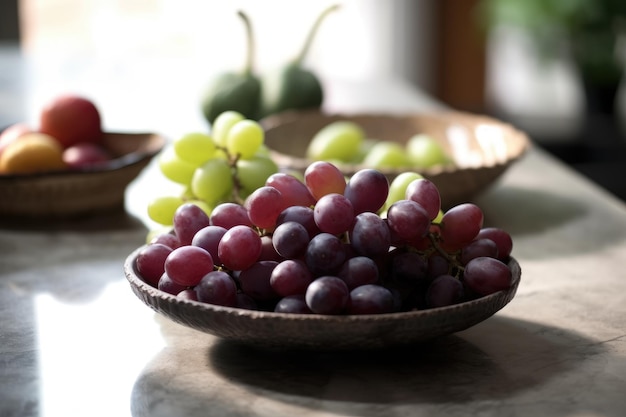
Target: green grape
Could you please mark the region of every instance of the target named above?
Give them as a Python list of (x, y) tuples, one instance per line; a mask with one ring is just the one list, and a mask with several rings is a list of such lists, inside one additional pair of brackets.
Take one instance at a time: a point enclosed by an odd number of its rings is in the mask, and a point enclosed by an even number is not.
[(228, 132), (226, 140), (226, 146), (229, 153), (233, 156), (239, 156), (240, 159), (250, 159), (258, 151), (260, 146), (264, 143), (264, 133), (263, 129), (258, 122), (249, 119), (245, 119), (238, 122), (233, 125)]
[(176, 153), (179, 158), (195, 165), (198, 166), (215, 156), (216, 148), (211, 136), (204, 133), (194, 132), (186, 134), (174, 141), (173, 146)]
[(229, 131), (236, 123), (245, 119), (245, 118), (241, 113), (234, 111), (226, 111), (217, 116), (212, 125), (212, 136), (214, 141), (218, 146), (225, 147), (227, 146), (227, 136)]
[(270, 150), (264, 142), (258, 149), (256, 153), (255, 152), (255, 156), (271, 157), (271, 153)]
[(176, 209), (185, 202), (181, 197), (169, 196), (162, 196), (154, 199), (147, 205), (147, 212), (150, 219), (162, 225), (168, 226), (173, 225), (173, 219)]
[(259, 188), (265, 185), (267, 178), (278, 171), (278, 167), (274, 161), (267, 157), (257, 155), (249, 159), (237, 161), (237, 174), (240, 186), (239, 195), (243, 200), (254, 191)]
[(215, 206), (219, 202), (227, 198), (232, 191), (233, 187), (233, 182), (231, 169), (227, 161), (219, 158), (215, 158), (206, 162), (195, 170), (191, 183), (191, 190), (196, 197), (204, 201), (211, 206)]
[(438, 215), (432, 221), (433, 223), (440, 224), (442, 220), (444, 214), (443, 210), (440, 209)]
[(442, 145), (430, 136), (423, 134), (417, 134), (409, 139), (406, 145), (406, 150), (412, 163), (416, 166), (422, 168), (426, 168), (449, 163), (450, 159), (447, 155), (445, 150)]
[(411, 171), (407, 171), (400, 174), (395, 177), (392, 181), (389, 187), (388, 195), (385, 203), (382, 210), (387, 210), (394, 202), (405, 199), (406, 190), (409, 184), (414, 180), (424, 178), (421, 174)]
[(379, 141), (371, 138), (367, 138), (362, 141), (357, 152), (354, 156), (349, 162), (358, 164), (363, 162), (365, 158), (370, 151), (373, 146)]
[(351, 161), (359, 152), (360, 147), (364, 139), (364, 132), (360, 126), (353, 122), (347, 121), (338, 121), (328, 124), (316, 133), (307, 147), (306, 156), (312, 160), (339, 160), (345, 162)]
[(172, 181), (180, 184), (187, 185), (191, 182), (196, 166), (178, 157), (173, 147), (171, 146), (163, 150), (163, 151), (158, 158), (158, 166), (165, 177)]
[(398, 168), (410, 166), (411, 162), (408, 157), (406, 151), (403, 146), (398, 143), (389, 141), (380, 141), (373, 146), (362, 163), (369, 168), (379, 169), (386, 168)]

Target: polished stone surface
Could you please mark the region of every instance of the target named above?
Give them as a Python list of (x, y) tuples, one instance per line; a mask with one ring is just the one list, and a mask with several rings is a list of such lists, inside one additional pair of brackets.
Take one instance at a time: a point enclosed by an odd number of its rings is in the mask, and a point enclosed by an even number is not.
[[(20, 222), (0, 220), (0, 416), (153, 416), (295, 416), (493, 416), (622, 417), (626, 412), (626, 270), (626, 206), (540, 150), (534, 149), (476, 200), (486, 214), (486, 223), (510, 230), (515, 241), (513, 253), (523, 268), (522, 280), (516, 298), (493, 318), (463, 332), (409, 349), (363, 353), (270, 352), (232, 344), (174, 323), (155, 314), (132, 294), (121, 267), (126, 256), (144, 242), (149, 224), (145, 215), (145, 200), (163, 189), (153, 165), (128, 188), (126, 211), (68, 222)], [(394, 83), (371, 88), (341, 83), (331, 104), (337, 109), (425, 110), (437, 104)], [(344, 99), (353, 91), (359, 93), (354, 101)]]

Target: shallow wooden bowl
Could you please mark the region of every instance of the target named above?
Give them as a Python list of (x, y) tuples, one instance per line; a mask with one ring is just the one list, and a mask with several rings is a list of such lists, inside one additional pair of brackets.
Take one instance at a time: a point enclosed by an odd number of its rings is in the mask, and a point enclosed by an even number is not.
[(375, 315), (340, 315), (292, 314), (256, 311), (220, 306), (179, 298), (159, 290), (144, 282), (137, 273), (135, 263), (140, 247), (128, 256), (124, 265), (125, 275), (135, 295), (144, 303), (160, 314), (182, 325), (226, 339), (258, 347), (276, 349), (355, 350), (389, 348), (418, 343), (464, 330), (489, 318), (511, 301), (515, 295), (521, 278), (521, 268), (517, 261), (511, 257), (509, 264), (513, 274), (513, 283), (509, 289), (470, 301), (451, 306), (418, 311)]
[(47, 173), (25, 174), (10, 174), (0, 175), (0, 217), (73, 217), (123, 207), (126, 187), (146, 166), (150, 161), (165, 145), (165, 140), (162, 136), (151, 133), (104, 133), (103, 145), (110, 151), (114, 158), (106, 167), (78, 170), (70, 170)]
[[(455, 111), (443, 111), (430, 113), (398, 115), (390, 114), (327, 114), (316, 111), (291, 112), (271, 116), (261, 121), (266, 133), (265, 142), (278, 165), (283, 169), (303, 172), (312, 161), (305, 157), (307, 147), (310, 141), (319, 130), (333, 121), (342, 120), (354, 121), (363, 128), (368, 138), (393, 141), (404, 144), (415, 134), (424, 133), (439, 141), (454, 161), (454, 166), (442, 166), (425, 169), (410, 167), (399, 169), (380, 169), (391, 180), (400, 173), (410, 170), (416, 171), (433, 181), (438, 187), (445, 208), (468, 201), (492, 184), (516, 161), (521, 158), (530, 146), (530, 141), (526, 134), (511, 125), (490, 117)], [(351, 164), (342, 164), (338, 167), (348, 176), (366, 166)]]

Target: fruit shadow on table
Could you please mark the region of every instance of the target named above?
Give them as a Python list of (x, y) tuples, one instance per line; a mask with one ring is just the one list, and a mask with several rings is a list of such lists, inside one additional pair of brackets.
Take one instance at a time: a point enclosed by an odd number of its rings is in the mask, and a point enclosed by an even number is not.
[[(206, 369), (188, 369), (189, 347), (175, 345), (181, 326), (162, 323), (162, 332), (171, 331), (168, 346), (149, 363), (137, 380), (133, 388), (131, 409), (134, 417), (152, 415), (163, 392), (183, 408), (232, 409), (237, 407), (224, 393), (233, 385), (266, 399), (280, 401), (295, 401), (302, 405), (325, 401), (325, 410), (343, 412), (347, 404), (394, 405), (425, 403), (462, 403), (479, 400), (495, 400), (512, 396), (517, 392), (535, 388), (562, 374), (584, 365), (585, 359), (601, 353), (605, 347), (576, 333), (534, 322), (496, 316), (468, 330), (424, 343), (391, 349), (355, 351), (268, 350), (210, 337), (206, 353)], [(177, 371), (177, 383), (173, 387), (163, 375), (162, 367)], [(193, 386), (195, 390), (184, 389)]]

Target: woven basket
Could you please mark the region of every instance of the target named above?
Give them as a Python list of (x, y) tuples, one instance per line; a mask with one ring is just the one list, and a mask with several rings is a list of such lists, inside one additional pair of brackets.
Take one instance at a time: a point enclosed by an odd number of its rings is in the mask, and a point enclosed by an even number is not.
[[(447, 208), (459, 203), (469, 201), (489, 186), (508, 169), (510, 165), (522, 157), (531, 144), (526, 134), (510, 125), (489, 117), (456, 111), (401, 115), (381, 114), (327, 114), (316, 111), (288, 112), (271, 116), (261, 121), (266, 133), (265, 142), (270, 150), (273, 158), (282, 169), (303, 172), (312, 161), (305, 158), (307, 147), (312, 138), (320, 129), (334, 121), (347, 120), (355, 122), (362, 127), (367, 138), (394, 141), (404, 145), (414, 134), (425, 133), (437, 140), (455, 161), (455, 166), (442, 166), (425, 169), (410, 167), (399, 169), (379, 169), (391, 180), (401, 173), (409, 170), (418, 172), (435, 183), (440, 191), (443, 207)], [(349, 176), (366, 166), (351, 164), (337, 164), (344, 174)]]
[(150, 161), (166, 145), (163, 136), (149, 133), (104, 133), (103, 144), (115, 157), (106, 168), (17, 175), (0, 175), (0, 215), (4, 217), (71, 217), (120, 208), (124, 203), (125, 188), (145, 167)]

